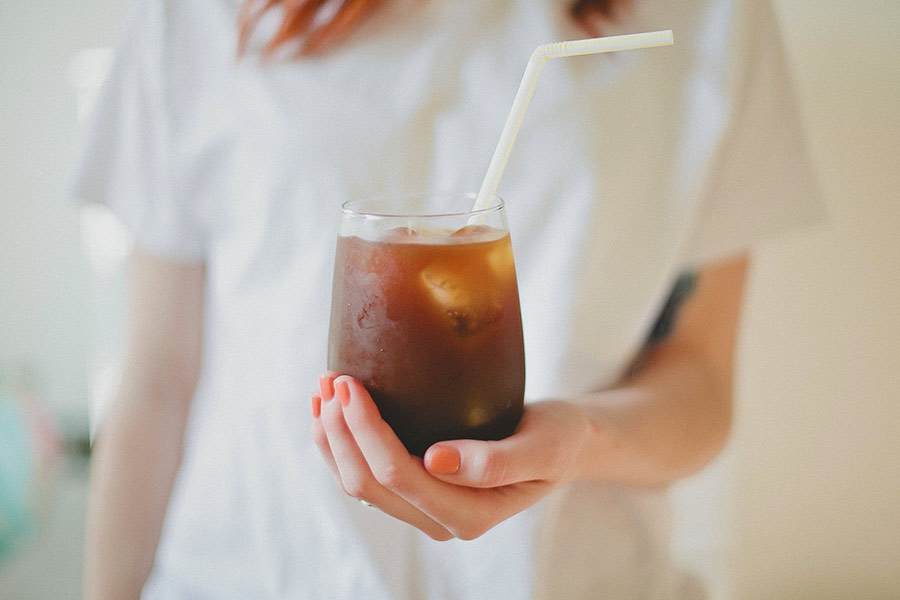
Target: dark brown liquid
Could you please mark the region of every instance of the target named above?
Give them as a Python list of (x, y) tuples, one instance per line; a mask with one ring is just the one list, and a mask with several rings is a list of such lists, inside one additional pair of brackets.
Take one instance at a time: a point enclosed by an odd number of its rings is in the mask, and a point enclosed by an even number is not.
[(432, 443), (448, 439), (500, 439), (512, 434), (522, 414), (525, 376), (521, 316), (509, 234), (485, 227), (467, 227), (451, 236), (431, 237), (400, 230), (386, 241), (367, 241), (355, 236), (338, 238), (329, 344), (328, 369), (355, 377), (368, 388), (381, 413), (411, 453), (421, 456)]

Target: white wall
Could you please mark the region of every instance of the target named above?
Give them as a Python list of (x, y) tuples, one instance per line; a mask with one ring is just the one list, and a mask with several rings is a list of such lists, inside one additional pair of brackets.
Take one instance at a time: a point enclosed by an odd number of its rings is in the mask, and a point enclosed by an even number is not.
[(68, 60), (80, 49), (111, 44), (126, 5), (126, 0), (68, 0), (60, 3), (41, 0), (4, 0), (0, 6), (0, 174), (0, 365), (6, 370), (30, 369), (34, 373), (38, 391), (67, 425), (81, 429), (86, 422), (84, 407), (88, 394), (87, 373), (89, 305), (87, 270), (80, 248), (77, 207), (67, 203), (61, 192), (76, 133), (75, 95), (67, 79)]
[(738, 470), (736, 484), (738, 585), (740, 598), (831, 599), (900, 598), (900, 34), (900, 4), (894, 0), (851, 2), (808, 0), (777, 0), (831, 220), (826, 227), (761, 249), (753, 273), (745, 322), (736, 442)]

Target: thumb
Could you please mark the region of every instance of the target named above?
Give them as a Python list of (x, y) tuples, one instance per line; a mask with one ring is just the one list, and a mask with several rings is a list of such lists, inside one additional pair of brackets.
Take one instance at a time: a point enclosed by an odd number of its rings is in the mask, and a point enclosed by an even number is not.
[(424, 466), (436, 478), (458, 485), (483, 488), (498, 487), (538, 478), (534, 468), (536, 463), (524, 447), (513, 436), (500, 441), (457, 440), (446, 442), (440, 442), (430, 447), (424, 455)]

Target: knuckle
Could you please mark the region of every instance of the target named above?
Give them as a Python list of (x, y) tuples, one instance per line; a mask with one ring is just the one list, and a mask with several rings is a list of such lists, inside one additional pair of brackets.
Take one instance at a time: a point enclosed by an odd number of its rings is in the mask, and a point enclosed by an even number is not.
[(378, 483), (392, 491), (396, 491), (402, 487), (403, 479), (403, 468), (396, 460), (390, 460), (379, 466), (373, 470), (373, 474)]
[(509, 466), (509, 462), (504, 454), (500, 452), (494, 451), (485, 454), (480, 463), (480, 479), (482, 484), (487, 487), (497, 487), (505, 484)]
[(342, 477), (342, 488), (346, 494), (354, 498), (362, 499), (366, 499), (371, 495), (372, 487), (370, 483), (363, 478), (355, 477)]
[(346, 496), (350, 496), (354, 496), (353, 495), (348, 487), (345, 483), (344, 479), (336, 472), (334, 475), (340, 488)]

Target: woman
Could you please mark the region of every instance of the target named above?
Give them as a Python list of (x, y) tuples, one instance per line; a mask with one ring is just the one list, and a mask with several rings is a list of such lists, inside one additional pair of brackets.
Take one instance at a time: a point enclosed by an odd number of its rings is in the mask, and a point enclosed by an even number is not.
[[(107, 203), (135, 233), (130, 340), (120, 393), (97, 435), (88, 529), (86, 588), (88, 598), (665, 598), (677, 596), (680, 581), (668, 553), (664, 485), (704, 467), (726, 441), (731, 413), (732, 360), (749, 244), (757, 238), (808, 220), (815, 213), (812, 183), (768, 3), (644, 0), (623, 13), (621, 3), (540, 1), (420, 2), (292, 2), (238, 7), (223, 0), (139, 1), (88, 133), (74, 188), (80, 198)], [(499, 190), (508, 203), (525, 327), (528, 408), (516, 434), (499, 443), (452, 441), (435, 445), (422, 462), (404, 453), (362, 387), (349, 377), (323, 374), (309, 410), (304, 399), (323, 366), (338, 207), (344, 200), (404, 189), (473, 189), (480, 182), (529, 53), (540, 43), (580, 37), (596, 26), (608, 34), (672, 28), (675, 48), (566, 61), (545, 70)], [(679, 272), (696, 273), (696, 284), (674, 319), (659, 318)]]

